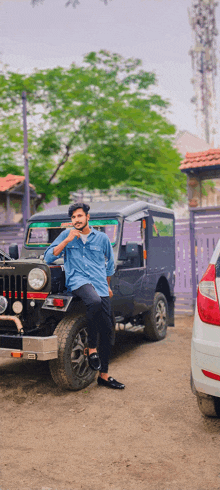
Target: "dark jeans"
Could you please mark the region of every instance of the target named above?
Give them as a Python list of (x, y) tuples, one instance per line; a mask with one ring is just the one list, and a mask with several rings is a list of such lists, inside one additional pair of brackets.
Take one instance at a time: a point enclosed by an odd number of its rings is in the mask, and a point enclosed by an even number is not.
[(97, 348), (97, 338), (99, 333), (99, 355), (101, 363), (101, 372), (106, 373), (108, 372), (108, 367), (111, 347), (112, 333), (112, 323), (110, 299), (109, 296), (105, 297), (100, 297), (91, 284), (86, 284), (77, 289), (72, 292), (73, 296), (77, 296), (83, 301), (86, 306), (88, 341), (89, 348)]

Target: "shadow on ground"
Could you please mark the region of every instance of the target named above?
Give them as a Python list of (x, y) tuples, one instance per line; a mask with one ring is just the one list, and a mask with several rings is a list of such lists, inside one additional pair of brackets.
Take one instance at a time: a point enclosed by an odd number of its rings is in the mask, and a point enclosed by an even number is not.
[[(11, 400), (18, 404), (25, 402), (27, 398), (30, 399), (33, 397), (45, 395), (49, 393), (55, 396), (64, 396), (66, 392), (57, 387), (51, 377), (49, 367), (49, 362), (20, 360), (1, 360), (0, 369), (0, 398)], [(116, 334), (115, 344), (112, 348), (112, 352), (111, 359), (113, 360), (134, 350), (142, 344), (146, 342), (142, 331), (132, 332), (119, 331)]]

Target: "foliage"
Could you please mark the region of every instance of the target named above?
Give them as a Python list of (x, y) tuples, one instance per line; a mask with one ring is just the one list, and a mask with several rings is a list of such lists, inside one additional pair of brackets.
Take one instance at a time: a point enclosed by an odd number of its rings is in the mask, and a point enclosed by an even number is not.
[(203, 196), (207, 196), (210, 190), (214, 191), (215, 187), (215, 183), (211, 180), (207, 180), (204, 182), (202, 182), (202, 194)]
[(8, 71), (1, 74), (0, 103), (0, 136), (3, 135), (4, 145), (0, 145), (0, 171), (4, 176), (7, 169), (14, 173), (21, 173), (22, 142), (22, 116), (21, 97), (22, 91), (26, 90), (28, 103), (28, 134), (30, 161), (30, 178), (42, 200), (49, 201), (53, 195), (57, 195), (63, 204), (69, 201), (69, 192), (82, 188), (95, 189), (106, 189), (117, 184), (124, 183), (162, 194), (168, 206), (177, 199), (180, 192), (185, 190), (185, 177), (179, 172), (180, 156), (173, 146), (174, 126), (168, 123), (165, 117), (168, 103), (159, 96), (151, 93), (150, 88), (156, 84), (155, 74), (142, 71), (140, 59), (124, 59), (119, 55), (103, 51), (97, 53), (91, 52), (84, 59), (83, 66), (79, 67), (73, 64), (67, 69), (60, 67), (52, 69), (36, 71), (29, 76)]

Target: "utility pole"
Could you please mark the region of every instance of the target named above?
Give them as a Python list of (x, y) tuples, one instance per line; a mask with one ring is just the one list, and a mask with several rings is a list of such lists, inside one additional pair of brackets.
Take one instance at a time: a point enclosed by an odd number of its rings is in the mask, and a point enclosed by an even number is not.
[(23, 126), (24, 146), (24, 150), (23, 155), (24, 153), (25, 174), (25, 179), (24, 184), (25, 188), (23, 204), (23, 221), (24, 225), (26, 225), (26, 221), (30, 218), (30, 198), (29, 177), (28, 156), (28, 146), (27, 131), (27, 127), (26, 106), (26, 92), (22, 92), (23, 115)]
[(191, 54), (193, 74), (192, 82), (194, 86), (194, 95), (190, 102), (195, 103), (196, 113), (196, 119), (198, 135), (211, 145), (214, 145), (214, 136), (217, 132), (216, 96), (215, 89), (215, 78), (217, 74), (216, 43), (216, 38), (218, 34), (215, 17), (215, 9), (218, 4), (215, 0), (192, 0), (192, 5), (189, 11), (189, 21), (192, 28), (193, 40), (193, 46), (188, 54)]

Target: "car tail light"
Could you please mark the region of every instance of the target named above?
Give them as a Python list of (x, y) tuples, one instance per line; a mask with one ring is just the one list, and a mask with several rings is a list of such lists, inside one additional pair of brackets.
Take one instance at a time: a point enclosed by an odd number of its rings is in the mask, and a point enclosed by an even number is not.
[(216, 380), (220, 381), (220, 375), (217, 374), (209, 371), (205, 370), (202, 369), (202, 371), (205, 376), (210, 378)]
[(217, 296), (215, 279), (216, 277), (215, 264), (210, 264), (202, 278), (199, 284), (198, 290), (197, 299), (198, 312), (201, 320), (206, 323), (220, 326), (220, 313), (218, 300)]

